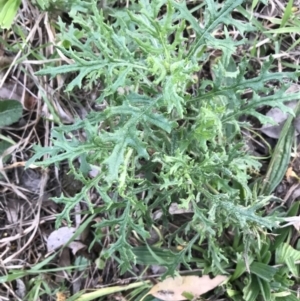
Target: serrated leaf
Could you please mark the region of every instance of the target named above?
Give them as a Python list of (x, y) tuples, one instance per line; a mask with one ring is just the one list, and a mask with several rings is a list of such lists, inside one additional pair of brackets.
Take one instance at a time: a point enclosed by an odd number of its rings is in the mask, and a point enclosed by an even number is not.
[[(244, 1), (240, 0), (228, 0), (223, 3), (221, 9), (217, 11), (215, 2), (212, 0), (207, 0), (206, 2), (208, 10), (205, 15), (206, 16), (206, 20), (204, 29), (201, 28), (199, 24), (191, 13), (188, 9), (186, 5), (185, 1), (180, 2), (172, 1), (172, 5), (180, 11), (181, 17), (187, 20), (191, 24), (197, 35), (196, 41), (191, 48), (188, 54), (188, 58), (192, 56), (202, 47), (206, 45), (206, 41), (211, 41), (215, 39), (209, 34), (221, 23), (228, 24), (232, 24), (232, 19), (229, 14), (238, 6)], [(239, 24), (235, 19), (235, 25)], [(243, 25), (239, 28), (243, 29)]]
[[(242, 60), (238, 67), (238, 73), (235, 81), (233, 85), (229, 85), (225, 83), (226, 77), (224, 79), (224, 70), (227, 70), (228, 66), (223, 66), (220, 63), (216, 65), (214, 70), (216, 78), (214, 82), (208, 81), (206, 85), (208, 84), (212, 85), (214, 89), (206, 94), (201, 96), (201, 98), (209, 98), (214, 97), (217, 95), (226, 95), (227, 97), (234, 96), (233, 93), (235, 91), (242, 91), (248, 89), (248, 88), (255, 92), (262, 91), (269, 91), (265, 85), (266, 82), (274, 80), (282, 81), (285, 78), (289, 78), (296, 81), (297, 75), (295, 72), (275, 72), (273, 73), (268, 71), (271, 67), (273, 60), (271, 55), (263, 64), (260, 72), (258, 76), (248, 79), (244, 78), (248, 64), (247, 60), (245, 59)], [(218, 85), (214, 85), (216, 81), (223, 84)], [(273, 87), (271, 91), (274, 92), (274, 88)]]
[[(138, 157), (148, 159), (149, 155), (146, 149), (147, 146), (140, 137), (142, 133), (137, 130), (137, 126), (141, 123), (144, 127), (146, 125), (148, 126), (153, 125), (162, 129), (170, 133), (175, 124), (175, 123), (169, 121), (159, 114), (150, 112), (160, 98), (153, 99), (150, 103), (149, 99), (140, 98), (140, 104), (137, 101), (137, 95), (135, 94), (132, 96), (128, 95), (128, 101), (134, 100), (135, 106), (131, 106), (126, 100), (122, 105), (106, 109), (104, 113), (108, 118), (115, 115), (124, 116), (129, 116), (128, 122), (119, 125), (121, 126), (112, 133), (104, 132), (100, 135), (100, 138), (103, 143), (113, 143), (114, 145), (113, 149), (110, 155), (102, 162), (108, 166), (108, 174), (106, 178), (108, 182), (112, 182), (118, 178), (118, 171), (124, 159), (124, 154), (128, 146), (136, 150)], [(144, 103), (144, 106), (140, 106)]]
[(149, 154), (146, 150), (146, 144), (142, 142), (138, 136), (138, 134), (134, 124), (128, 126), (118, 130), (113, 133), (104, 133), (100, 136), (103, 142), (113, 142), (115, 145), (111, 154), (103, 163), (108, 165), (108, 174), (106, 178), (108, 182), (112, 182), (118, 178), (118, 174), (119, 168), (122, 163), (124, 159), (124, 153), (127, 147), (133, 147), (137, 152), (138, 156), (147, 159), (149, 158)]
[(167, 77), (166, 80), (164, 89), (163, 93), (164, 97), (164, 101), (165, 101), (168, 107), (168, 113), (170, 113), (174, 108), (177, 110), (178, 114), (182, 119), (183, 115), (183, 107), (184, 99), (176, 92), (176, 88), (177, 88), (176, 84), (174, 81), (173, 77)]
[(0, 100), (0, 127), (8, 126), (9, 125), (18, 121), (22, 116), (23, 107), (19, 101), (11, 100)]
[(160, 128), (168, 133), (170, 133), (172, 129), (176, 126), (176, 122), (170, 121), (161, 114), (151, 112), (153, 107), (154, 108), (156, 103), (161, 100), (161, 96), (153, 99), (136, 94), (129, 94), (126, 98), (127, 102), (123, 102), (122, 106), (118, 106), (110, 108), (105, 111), (107, 118), (116, 115), (129, 115), (137, 121), (134, 122), (141, 122), (148, 125), (148, 126), (152, 125)]

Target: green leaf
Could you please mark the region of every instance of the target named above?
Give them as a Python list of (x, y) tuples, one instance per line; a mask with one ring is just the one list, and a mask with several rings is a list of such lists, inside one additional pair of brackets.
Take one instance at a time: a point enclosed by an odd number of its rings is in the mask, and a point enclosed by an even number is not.
[(299, 277), (299, 268), (296, 264), (294, 259), (291, 255), (290, 257), (285, 258), (285, 262), (289, 270), (294, 277)]
[[(275, 230), (274, 234), (276, 235), (274, 240), (270, 247), (270, 250), (273, 251), (277, 249), (287, 238), (289, 234), (292, 230), (292, 227), (283, 227), (285, 228), (280, 228)], [(286, 216), (289, 217), (295, 216), (299, 213), (298, 212), (300, 205), (300, 201), (295, 201), (289, 209)]]
[(21, 0), (7, 0), (5, 4), (3, 6), (3, 2), (1, 3), (0, 10), (0, 27), (4, 29), (9, 29), (11, 26), (19, 8), (21, 3)]
[(283, 263), (287, 265), (294, 276), (298, 275), (298, 269), (295, 265), (295, 262), (300, 260), (300, 251), (297, 250), (293, 248), (293, 247), (286, 243), (282, 243), (276, 250), (275, 256), (275, 260), (276, 264), (283, 264)]
[(136, 124), (128, 122), (126, 126), (117, 130), (113, 133), (103, 133), (101, 136), (101, 140), (105, 143), (113, 142), (115, 145), (109, 157), (105, 159), (103, 163), (108, 165), (108, 174), (106, 179), (109, 183), (113, 181), (118, 179), (118, 172), (121, 165), (124, 159), (124, 154), (127, 147), (131, 147), (135, 149), (139, 157), (142, 158), (149, 159), (148, 151), (147, 153), (146, 148), (146, 144), (141, 142), (138, 136), (140, 134), (136, 129)]
[(288, 26), (286, 27), (274, 29), (267, 30), (263, 33), (269, 33), (282, 34), (286, 33), (290, 34), (299, 32), (299, 27), (297, 26)]
[(276, 295), (274, 294), (276, 297), (276, 301), (299, 301), (299, 299), (296, 295), (295, 293), (287, 292), (286, 291), (285, 296), (283, 292), (282, 296), (283, 294), (282, 298), (279, 293), (277, 298), (277, 293)]
[(242, 255), (238, 254), (237, 255), (237, 262), (235, 270), (230, 279), (232, 281), (238, 279), (247, 269), (245, 261), (245, 259)]
[(245, 301), (256, 301), (260, 291), (260, 287), (258, 282), (258, 278), (254, 275), (252, 275), (249, 282), (248, 283), (243, 289), (243, 297)]
[(105, 288), (97, 289), (97, 290), (93, 292), (85, 293), (75, 300), (77, 301), (86, 301), (99, 300), (100, 297), (107, 296), (120, 292), (137, 288), (143, 286), (146, 288), (148, 288), (147, 283), (143, 281), (139, 282), (135, 282), (130, 284), (125, 285), (115, 286)]
[(102, 144), (108, 144), (113, 143), (114, 145), (113, 149), (110, 155), (102, 162), (108, 166), (108, 173), (106, 179), (109, 183), (117, 179), (119, 169), (124, 159), (124, 154), (128, 146), (136, 150), (138, 157), (148, 159), (149, 155), (146, 149), (146, 144), (141, 139), (142, 132), (138, 131), (137, 128), (142, 120), (142, 124), (150, 126), (151, 125), (158, 127), (170, 133), (174, 123), (170, 122), (161, 115), (152, 112), (152, 109), (160, 99), (160, 97), (153, 99), (150, 103), (149, 99), (145, 100), (145, 98), (141, 97), (139, 105), (137, 101), (137, 95), (133, 95), (135, 107), (130, 105), (131, 95), (126, 99), (130, 102), (124, 102), (122, 106), (115, 107), (106, 109), (104, 113), (108, 118), (115, 115), (128, 116), (126, 122), (121, 124), (119, 128), (112, 133), (105, 132), (101, 133), (100, 137)]
[(266, 301), (270, 301), (271, 299), (271, 290), (270, 283), (262, 279), (258, 278), (257, 279), (260, 288), (260, 292), (262, 295), (264, 300)]
[[(174, 253), (167, 249), (153, 247), (147, 246), (138, 246), (140, 247), (136, 247), (132, 248), (132, 251), (136, 257), (136, 261), (138, 264), (149, 265), (155, 265), (159, 264), (163, 265), (167, 265), (171, 264), (174, 260), (176, 256), (175, 253)], [(155, 254), (155, 256), (152, 255)], [(158, 256), (159, 260), (157, 258)]]
[[(224, 73), (230, 66), (230, 61), (228, 66), (220, 61), (214, 67), (215, 81), (204, 81), (201, 87), (198, 100), (203, 101), (216, 98), (223, 96), (224, 105), (228, 105), (230, 109), (223, 116), (223, 122), (229, 122), (234, 118), (247, 114), (252, 115), (259, 119), (261, 123), (272, 123), (271, 119), (255, 110), (259, 107), (265, 106), (277, 107), (286, 112), (295, 115), (292, 109), (284, 105), (284, 102), (290, 101), (300, 96), (300, 93), (285, 93), (287, 87), (283, 85), (281, 88), (275, 91), (266, 87), (266, 83), (273, 80), (283, 81), (285, 78), (296, 79), (296, 73), (292, 72), (282, 72), (272, 73), (268, 71), (270, 68), (273, 60), (271, 56), (269, 60), (265, 61), (259, 76), (249, 79), (245, 79), (244, 76), (248, 64), (245, 59), (239, 64), (238, 71), (233, 85), (224, 75)], [(238, 91), (243, 91), (246, 89), (250, 89), (253, 93), (253, 98), (249, 101), (245, 102), (241, 97), (241, 92), (235, 92)], [(208, 86), (213, 87), (209, 93), (205, 92)], [(262, 96), (256, 92), (262, 91), (267, 96)]]
[(172, 113), (170, 112), (176, 107), (179, 117), (183, 117), (183, 110), (182, 105), (184, 101), (185, 100), (176, 93), (177, 87), (175, 80), (174, 81), (173, 77), (167, 77), (166, 80), (164, 91), (163, 90), (164, 99), (168, 105), (168, 113)]
[[(2, 156), (5, 150), (11, 146), (11, 143), (10, 143), (6, 141), (2, 140), (1, 142), (0, 140), (0, 156)], [(2, 160), (3, 163), (7, 162), (7, 159), (8, 161), (10, 156), (9, 155), (5, 157)]]
[(270, 162), (268, 168), (267, 173), (263, 182), (260, 194), (271, 194), (277, 186), (282, 180), (285, 174), (289, 164), (292, 145), (294, 137), (295, 131), (294, 116), (300, 116), (300, 103), (297, 103), (295, 110), (295, 114), (294, 111), (291, 117), (290, 115), (285, 122), (281, 132)]
[(283, 28), (288, 21), (292, 16), (293, 14), (292, 9), (294, 2), (294, 0), (289, 0), (285, 7), (284, 13), (282, 17), (282, 19), (280, 24), (280, 28)]
[(15, 100), (0, 100), (0, 127), (2, 127), (7, 126), (18, 121), (22, 116), (23, 107), (22, 106), (20, 102)]
[(256, 275), (263, 280), (267, 281), (271, 281), (273, 277), (277, 271), (277, 269), (266, 264), (254, 261), (251, 265), (250, 268), (251, 273), (255, 274)]
[(228, 0), (223, 3), (221, 9), (217, 10), (217, 6), (213, 0), (207, 0), (206, 3), (207, 7), (207, 11), (205, 15), (205, 24), (203, 30), (199, 25), (199, 24), (191, 13), (188, 9), (186, 5), (185, 1), (180, 2), (172, 1), (172, 5), (179, 10), (181, 14), (180, 17), (188, 21), (192, 26), (193, 30), (195, 30), (197, 37), (195, 42), (189, 51), (188, 58), (192, 57), (194, 55), (202, 49), (208, 43), (213, 42), (217, 49), (220, 45), (221, 48), (228, 49), (228, 43), (224, 43), (220, 40), (216, 41), (210, 33), (220, 24), (234, 24), (234, 26), (238, 27), (241, 32), (245, 30), (249, 31), (255, 29), (252, 27), (244, 24), (230, 17), (231, 11), (241, 4), (242, 4), (243, 0)]

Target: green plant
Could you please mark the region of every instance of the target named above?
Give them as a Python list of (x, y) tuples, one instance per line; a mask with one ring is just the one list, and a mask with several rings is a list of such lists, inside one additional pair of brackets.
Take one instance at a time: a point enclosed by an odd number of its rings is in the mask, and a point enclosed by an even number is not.
[[(68, 160), (71, 173), (84, 184), (82, 190), (73, 197), (61, 196), (54, 200), (66, 206), (57, 219), (57, 227), (65, 218), (70, 224), (72, 210), (77, 203), (83, 200), (89, 204), (89, 211), (106, 216), (95, 227), (95, 241), (100, 241), (103, 235), (100, 229), (107, 228), (113, 242), (103, 250), (103, 258), (113, 257), (119, 261), (122, 273), (130, 269), (130, 264), (138, 259), (128, 239), (133, 232), (146, 245), (153, 225), (166, 227), (173, 217), (168, 211), (171, 203), (177, 203), (181, 208), (193, 208), (193, 217), (178, 227), (177, 231), (164, 237), (163, 246), (184, 245), (183, 251), (173, 253), (173, 260), (169, 262), (162, 259), (149, 246), (149, 251), (157, 262), (168, 267), (167, 274), (173, 274), (180, 263), (187, 267), (193, 261), (206, 272), (225, 273), (232, 260), (232, 254), (226, 251), (226, 244), (223, 235), (229, 231), (238, 232), (241, 244), (245, 244), (244, 252), (249, 258), (255, 257), (266, 232), (277, 226), (280, 220), (275, 214), (263, 216), (263, 209), (271, 197), (262, 195), (256, 196), (249, 187), (249, 170), (259, 170), (260, 163), (247, 153), (240, 129), (251, 125), (240, 121), (240, 117), (251, 114), (263, 123), (271, 121), (255, 109), (262, 106), (276, 106), (293, 115), (293, 111), (284, 105), (285, 101), (295, 99), (295, 94), (285, 94), (286, 89), (290, 82), (298, 77), (295, 73), (270, 72), (272, 65), (272, 57), (264, 63), (257, 77), (247, 78), (248, 61), (244, 59), (237, 63), (232, 57), (238, 47), (248, 42), (244, 39), (234, 42), (228, 31), (229, 26), (237, 26), (242, 35), (255, 29), (250, 25), (230, 17), (232, 12), (242, 1), (226, 0), (220, 8), (217, 2), (206, 0), (204, 25), (200, 25), (187, 7), (185, 1), (151, 1), (143, 0), (125, 10), (113, 10), (108, 18), (92, 3), (89, 18), (83, 13), (70, 12), (74, 23), (68, 26), (60, 19), (58, 23), (60, 33), (58, 38), (61, 43), (57, 48), (74, 62), (73, 64), (47, 68), (37, 73), (41, 75), (49, 74), (53, 77), (59, 74), (76, 73), (75, 77), (67, 86), (66, 91), (70, 92), (77, 88), (90, 89), (100, 81), (104, 87), (98, 102), (107, 102), (107, 108), (99, 112), (90, 112), (86, 118), (71, 125), (56, 125), (52, 131), (52, 143), (50, 147), (35, 146), (35, 155), (27, 162), (45, 166)], [(102, 197), (102, 208), (95, 208), (88, 197), (92, 188)], [(212, 61), (211, 67), (212, 79), (197, 78), (208, 59)], [(188, 25), (197, 36), (191, 44), (184, 35)], [(221, 54), (215, 61), (210, 58), (210, 49), (219, 49)], [(214, 30), (222, 27), (225, 35), (221, 38), (214, 37)], [(154, 219), (153, 214), (160, 209), (161, 215), (160, 219)], [(48, 159), (42, 162), (36, 161), (44, 155), (49, 155)], [(244, 93), (247, 89), (253, 96), (248, 100)], [(89, 176), (91, 168), (98, 171), (97, 175)], [(84, 140), (77, 134), (84, 131)], [(162, 9), (166, 10), (165, 15), (159, 15)], [(79, 160), (80, 168), (74, 163)]]
[(0, 3), (0, 28), (5, 29), (9, 29), (11, 26), (16, 15), (18, 10), (21, 3), (21, 0), (1, 0)]
[(11, 124), (18, 121), (21, 118), (23, 109), (22, 105), (19, 101), (13, 100), (0, 100), (0, 128)]
[[(13, 100), (0, 100), (0, 129), (13, 123), (18, 121), (21, 118), (23, 109), (22, 105), (19, 101)], [(0, 157), (4, 163), (8, 160), (8, 156), (3, 157), (4, 152), (12, 145), (16, 143), (10, 138), (5, 136), (0, 133)], [(1, 174), (0, 177), (1, 179)]]
[[(290, 272), (297, 270), (295, 263), (299, 255), (299, 251), (297, 251), (287, 244), (283, 243), (276, 249), (275, 262), (273, 262), (271, 248), (272, 244), (269, 239), (265, 239), (261, 248), (259, 249), (247, 259), (249, 266), (247, 267), (245, 263), (245, 259), (243, 255), (244, 250), (237, 250), (236, 266), (235, 271), (230, 280), (232, 284), (227, 290), (228, 295), (234, 300), (241, 300), (252, 301), (256, 300), (273, 301), (279, 301), (283, 297), (287, 300), (297, 300), (296, 292), (291, 289), (294, 283), (290, 276), (296, 277), (297, 273)], [(293, 270), (289, 270), (292, 266)], [(249, 273), (245, 273), (248, 269)]]
[(24, 278), (30, 276), (30, 280), (27, 284), (27, 288), (23, 291), (26, 293), (26, 289), (28, 289), (28, 293), (26, 295), (25, 300), (35, 300), (42, 296), (48, 296), (55, 295), (55, 292), (53, 292), (53, 288), (51, 284), (50, 276), (48, 280), (47, 275), (52, 273), (54, 274), (61, 271), (70, 271), (82, 268), (86, 268), (86, 264), (81, 266), (77, 265), (77, 266), (62, 267), (54, 268), (44, 268), (45, 266), (50, 264), (53, 259), (58, 255), (55, 253), (44, 259), (33, 267), (25, 270), (23, 269), (11, 269), (8, 274), (4, 276), (0, 276), (0, 284), (10, 282)]

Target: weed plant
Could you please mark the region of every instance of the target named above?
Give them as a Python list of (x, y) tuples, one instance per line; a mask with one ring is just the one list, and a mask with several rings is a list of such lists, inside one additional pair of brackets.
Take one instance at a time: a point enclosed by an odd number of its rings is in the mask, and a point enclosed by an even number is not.
[[(232, 11), (242, 4), (243, 0), (228, 0), (221, 3), (207, 0), (194, 8), (204, 10), (205, 20), (198, 20), (187, 6), (186, 1), (143, 0), (131, 4), (128, 9), (111, 9), (108, 14), (98, 9), (94, 0), (90, 6), (71, 10), (72, 24), (67, 25), (60, 19), (58, 23), (59, 32), (57, 49), (74, 62), (70, 65), (50, 66), (38, 72), (39, 75), (76, 74), (66, 87), (66, 92), (70, 93), (76, 89), (90, 90), (100, 82), (102, 89), (97, 102), (106, 105), (105, 109), (91, 112), (83, 119), (79, 119), (72, 125), (59, 124), (53, 128), (51, 136), (53, 145), (49, 147), (34, 146), (35, 154), (27, 164), (34, 163), (44, 167), (68, 160), (71, 173), (84, 184), (82, 190), (73, 197), (62, 195), (54, 199), (65, 207), (57, 218), (56, 227), (60, 226), (64, 219), (72, 224), (72, 212), (78, 202), (86, 202), (91, 213), (100, 214), (102, 219), (94, 227), (95, 241), (103, 242), (103, 227), (113, 243), (103, 246), (102, 259), (111, 257), (119, 262), (121, 274), (129, 270), (132, 264), (143, 262), (143, 256), (133, 244), (132, 236), (149, 252), (156, 263), (167, 267), (167, 274), (174, 274), (178, 267), (188, 268), (192, 265), (204, 269), (205, 273), (227, 273), (229, 268), (238, 266), (239, 271), (234, 274), (234, 280), (248, 269), (265, 247), (267, 232), (278, 226), (279, 220), (275, 213), (265, 215), (264, 208), (270, 201), (269, 195), (258, 195), (249, 187), (250, 171), (259, 171), (260, 162), (248, 153), (241, 129), (252, 126), (241, 118), (252, 115), (262, 123), (271, 121), (256, 110), (264, 105), (282, 108), (285, 112), (294, 113), (283, 103), (296, 97), (285, 92), (290, 82), (296, 79), (296, 73), (271, 72), (272, 58), (264, 62), (257, 77), (247, 77), (249, 64), (246, 58), (238, 59), (235, 55), (237, 48), (246, 50), (249, 43), (244, 37), (255, 28), (249, 23), (232, 18)], [(176, 224), (176, 216), (169, 212), (170, 205), (175, 203), (182, 209), (192, 210), (191, 218), (184, 220), (172, 233), (168, 227), (171, 222)], [(155, 247), (148, 244), (152, 229), (163, 232), (164, 236)], [(96, 208), (90, 199), (90, 193), (93, 189), (101, 196), (102, 205)], [(252, 265), (252, 270), (260, 275), (269, 262), (265, 261), (265, 266)], [(229, 31), (237, 27), (241, 36), (237, 41), (233, 39)], [(158, 251), (169, 247), (168, 257)], [(244, 290), (244, 300), (253, 300), (247, 295), (250, 291)], [(210, 65), (210, 77), (202, 77)], [(239, 296), (232, 293), (231, 299), (241, 300)], [(44, 154), (49, 156), (45, 161), (38, 161)], [(276, 288), (278, 293), (285, 290), (286, 286)], [(91, 169), (98, 171), (92, 176), (88, 175)], [(273, 277), (276, 273), (272, 270), (268, 277)], [(224, 35), (216, 35), (217, 30)], [(263, 279), (269, 285), (270, 280)]]

